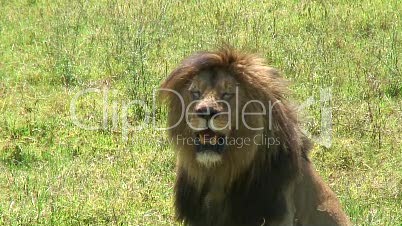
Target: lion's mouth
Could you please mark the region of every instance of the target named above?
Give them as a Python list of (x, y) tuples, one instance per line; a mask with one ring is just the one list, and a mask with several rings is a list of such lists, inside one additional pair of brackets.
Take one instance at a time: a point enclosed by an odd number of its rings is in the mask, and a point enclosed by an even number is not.
[(197, 152), (211, 151), (219, 153), (222, 153), (224, 149), (226, 141), (226, 136), (222, 134), (217, 133), (210, 129), (205, 129), (207, 130), (200, 131), (195, 134), (196, 137), (195, 142)]

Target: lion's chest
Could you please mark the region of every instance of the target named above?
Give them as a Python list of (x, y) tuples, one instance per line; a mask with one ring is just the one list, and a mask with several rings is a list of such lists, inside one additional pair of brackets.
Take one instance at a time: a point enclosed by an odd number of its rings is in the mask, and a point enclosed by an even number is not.
[(203, 207), (207, 213), (212, 214), (215, 212), (221, 212), (222, 215), (224, 209), (226, 209), (225, 200), (225, 194), (224, 190), (220, 187), (211, 187), (209, 191), (206, 194), (203, 199), (202, 204)]
[(201, 200), (202, 211), (204, 216), (204, 218), (206, 225), (235, 225), (230, 221), (232, 221), (230, 205), (226, 198), (227, 194), (223, 188), (217, 185), (209, 187), (208, 191), (205, 191), (204, 195)]

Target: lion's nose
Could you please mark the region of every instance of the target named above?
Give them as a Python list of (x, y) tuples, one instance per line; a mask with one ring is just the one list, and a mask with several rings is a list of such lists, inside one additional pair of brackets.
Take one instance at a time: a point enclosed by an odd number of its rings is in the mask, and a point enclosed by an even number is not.
[(214, 108), (210, 107), (203, 107), (196, 109), (196, 111), (195, 111), (197, 115), (198, 116), (205, 119), (209, 119), (213, 117), (215, 115), (219, 113), (219, 111)]

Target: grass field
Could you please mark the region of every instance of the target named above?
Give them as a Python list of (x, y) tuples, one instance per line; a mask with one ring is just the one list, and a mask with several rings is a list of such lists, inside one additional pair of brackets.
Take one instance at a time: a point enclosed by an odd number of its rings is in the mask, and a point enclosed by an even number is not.
[[(5, 1), (0, 2), (0, 225), (174, 225), (172, 202), (174, 174), (174, 153), (165, 142), (166, 133), (155, 130), (156, 126), (165, 124), (165, 109), (157, 107), (154, 126), (146, 122), (144, 109), (136, 105), (124, 109), (130, 100), (140, 100), (152, 107), (152, 92), (183, 57), (197, 50), (211, 49), (221, 42), (227, 42), (236, 47), (258, 52), (272, 65), (280, 69), (291, 82), (292, 98), (300, 104), (311, 96), (319, 100), (320, 88), (330, 88), (332, 92), (332, 146), (328, 148), (316, 144), (311, 156), (319, 172), (338, 195), (346, 211), (356, 225), (402, 225), (402, 4), (399, 0), (317, 1), (270, 1), (266, 3), (242, 0), (228, 1), (127, 1), (45, 1), (37, 0)], [(100, 126), (99, 130), (85, 130), (75, 125), (71, 119), (70, 104), (75, 94), (88, 88), (96, 88), (100, 93), (88, 93), (79, 98), (76, 111), (80, 121), (90, 126)], [(307, 125), (312, 134), (320, 132), (320, 107), (312, 106), (307, 113), (314, 119)], [(144, 126), (142, 130), (121, 133), (127, 124)], [(127, 112), (127, 119), (119, 117)], [(103, 109), (108, 109), (108, 115), (104, 115)]]

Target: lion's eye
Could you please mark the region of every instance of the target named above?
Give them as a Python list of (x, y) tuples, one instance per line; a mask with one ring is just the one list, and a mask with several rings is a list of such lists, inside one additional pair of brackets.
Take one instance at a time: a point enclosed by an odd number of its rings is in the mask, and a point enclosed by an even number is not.
[(191, 91), (191, 95), (193, 100), (197, 100), (200, 99), (201, 95), (202, 94), (198, 91)]
[(222, 95), (222, 99), (227, 100), (231, 99), (233, 95), (232, 93), (223, 93)]

